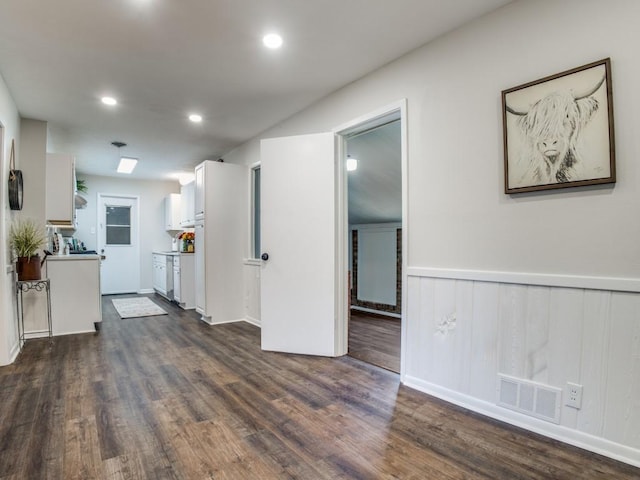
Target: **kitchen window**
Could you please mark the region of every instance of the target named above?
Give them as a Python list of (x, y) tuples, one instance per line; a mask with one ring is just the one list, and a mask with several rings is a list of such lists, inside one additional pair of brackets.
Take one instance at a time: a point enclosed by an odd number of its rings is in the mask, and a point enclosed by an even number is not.
[(261, 255), (260, 215), (260, 175), (261, 171), (259, 163), (258, 165), (252, 168), (252, 246), (253, 258), (259, 259)]

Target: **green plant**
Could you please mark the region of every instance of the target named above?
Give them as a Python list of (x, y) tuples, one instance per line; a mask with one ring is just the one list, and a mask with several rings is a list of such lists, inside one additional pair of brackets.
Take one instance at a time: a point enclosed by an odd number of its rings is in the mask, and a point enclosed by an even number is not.
[(77, 192), (82, 193), (87, 193), (88, 189), (88, 188), (85, 181), (86, 180), (76, 179), (76, 188)]
[(40, 226), (32, 219), (27, 218), (17, 220), (12, 223), (9, 234), (9, 240), (10, 246), (16, 253), (17, 257), (32, 257), (36, 255), (38, 250), (46, 241), (46, 235), (44, 229)]

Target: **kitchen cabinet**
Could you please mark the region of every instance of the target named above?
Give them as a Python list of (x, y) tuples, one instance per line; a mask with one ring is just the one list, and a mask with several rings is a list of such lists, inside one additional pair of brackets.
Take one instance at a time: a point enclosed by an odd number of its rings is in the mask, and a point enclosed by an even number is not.
[(181, 217), (180, 224), (181, 228), (189, 228), (195, 226), (195, 181), (193, 181), (181, 187)]
[(181, 195), (174, 193), (166, 196), (164, 201), (165, 215), (165, 230), (170, 231), (181, 230)]
[(168, 272), (167, 269), (168, 260), (166, 254), (157, 253), (153, 253), (153, 273), (152, 277), (153, 281), (153, 287), (155, 291), (163, 296), (167, 297), (170, 289), (169, 287), (168, 276), (170, 274), (172, 279), (173, 274), (172, 269)]
[(174, 257), (173, 270), (174, 300), (182, 309), (193, 309), (195, 306), (195, 269), (195, 259), (193, 253), (182, 253)]
[(195, 167), (195, 181), (194, 206), (195, 220), (201, 220), (204, 218), (205, 202), (205, 174), (206, 166), (214, 162), (211, 161), (206, 161)]
[(62, 154), (54, 154), (48, 153), (46, 157), (45, 194), (46, 201), (45, 212), (46, 220), (48, 224), (66, 227), (76, 228), (75, 203), (76, 186), (75, 175), (75, 159), (72, 155)]
[[(210, 324), (217, 324), (244, 319), (244, 302), (242, 289), (236, 287), (243, 284), (244, 274), (243, 261), (248, 243), (248, 223), (246, 217), (249, 196), (248, 167), (234, 164), (210, 161), (205, 161), (196, 168), (196, 206), (199, 194), (203, 203), (200, 209), (196, 208), (195, 241), (195, 301), (196, 311), (201, 314), (202, 320)], [(197, 184), (200, 171), (201, 185)]]
[(51, 309), (53, 335), (60, 335), (93, 332), (97, 329), (102, 319), (100, 279), (100, 255), (84, 255), (54, 256), (47, 257), (46, 266), (46, 276), (50, 279)]

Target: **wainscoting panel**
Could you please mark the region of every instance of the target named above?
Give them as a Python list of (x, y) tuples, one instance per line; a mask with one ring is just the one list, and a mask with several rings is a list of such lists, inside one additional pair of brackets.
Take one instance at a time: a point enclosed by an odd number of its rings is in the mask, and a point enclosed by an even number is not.
[[(614, 444), (632, 451), (636, 460), (640, 462), (640, 294), (557, 286), (524, 285), (491, 281), (420, 276), (410, 272), (408, 281), (404, 372), (409, 384), (428, 385), (454, 399), (466, 399), (469, 405), (483, 404), (498, 412), (502, 407), (495, 408), (499, 373), (561, 389), (563, 397), (561, 404), (560, 427), (573, 442), (589, 448), (589, 438), (593, 436), (599, 452), (602, 444)], [(566, 382), (583, 385), (582, 409), (564, 406)]]

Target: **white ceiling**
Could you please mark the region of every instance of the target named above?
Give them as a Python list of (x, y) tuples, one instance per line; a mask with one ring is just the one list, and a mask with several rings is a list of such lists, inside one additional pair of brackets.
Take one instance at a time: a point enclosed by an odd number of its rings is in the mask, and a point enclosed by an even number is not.
[[(2, 0), (0, 7), (0, 70), (22, 117), (48, 121), (50, 150), (76, 154), (78, 172), (101, 175), (114, 175), (119, 153), (141, 158), (133, 178), (164, 178), (177, 171), (191, 171), (194, 165), (207, 158), (214, 159), (335, 90), (440, 35), (509, 2), (503, 0), (53, 0)], [(261, 43), (262, 35), (275, 29), (284, 37), (284, 47), (277, 51), (266, 50)], [(118, 98), (119, 104), (111, 109), (100, 104), (99, 97), (108, 94)], [(205, 119), (199, 126), (186, 120), (188, 112), (200, 112)], [(110, 143), (116, 140), (129, 144), (120, 151)]]
[(401, 131), (400, 119), (376, 128), (347, 140), (347, 153), (353, 158), (358, 159), (358, 169), (348, 173), (348, 211), (350, 224), (362, 224), (396, 222), (400, 223), (402, 218)]

